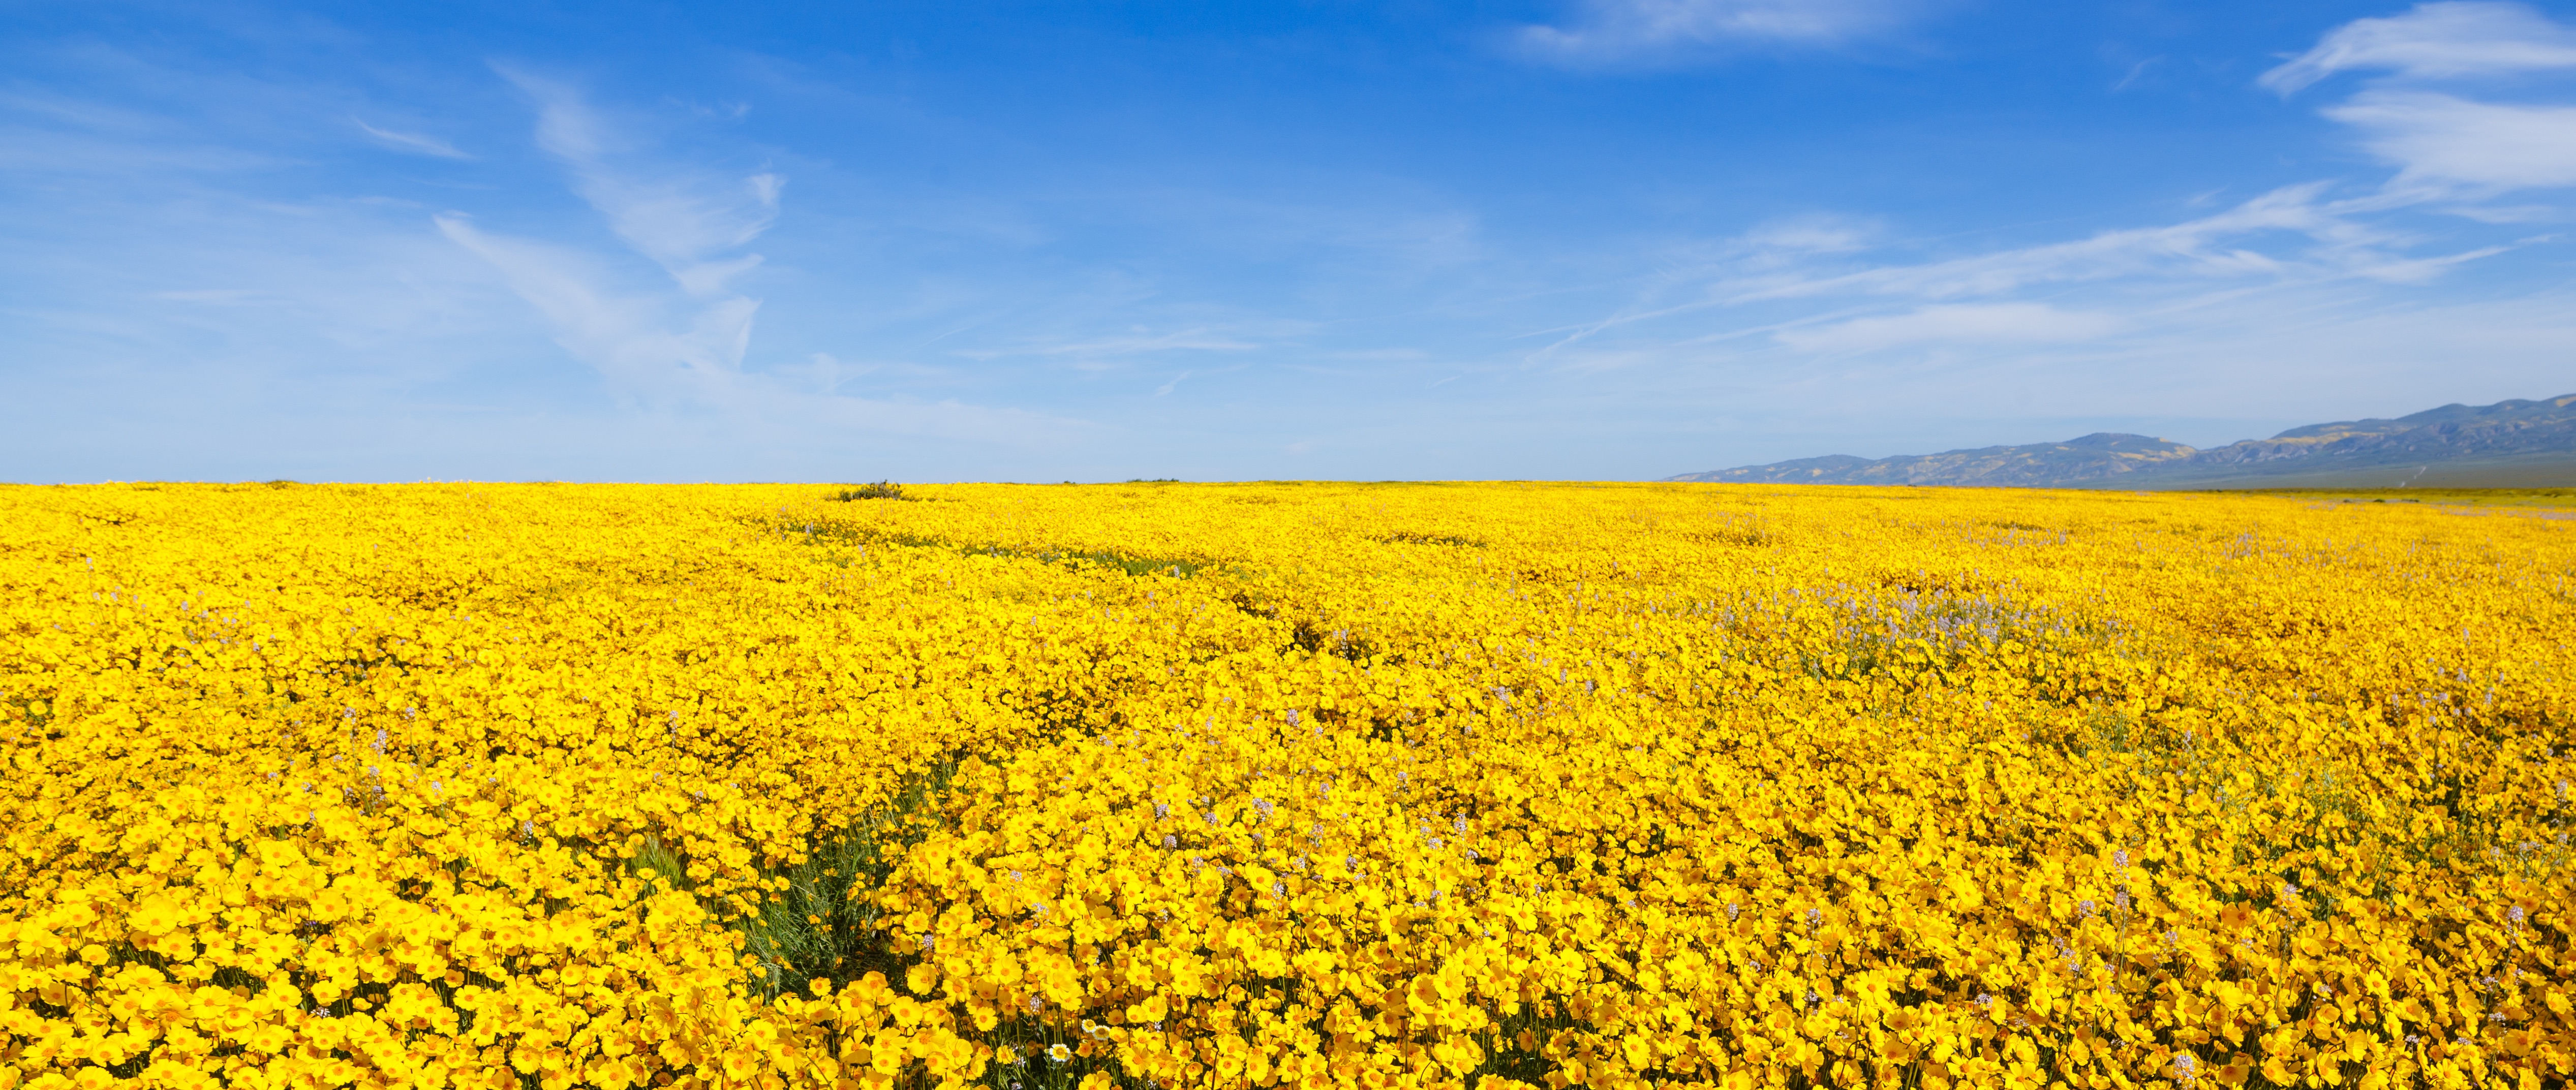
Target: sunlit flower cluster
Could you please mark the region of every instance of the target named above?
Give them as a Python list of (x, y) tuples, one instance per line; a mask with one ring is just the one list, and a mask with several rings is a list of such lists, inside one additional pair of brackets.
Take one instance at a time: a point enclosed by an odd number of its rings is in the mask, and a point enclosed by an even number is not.
[(126, 1081), (177, 1086), (1337, 1087), (2562, 1085), (2576, 1074), (2569, 933), (2576, 521), (2549, 507), (2209, 496), (1653, 485), (908, 486), (891, 495), (821, 486), (289, 485), (0, 488), (0, 1089)]

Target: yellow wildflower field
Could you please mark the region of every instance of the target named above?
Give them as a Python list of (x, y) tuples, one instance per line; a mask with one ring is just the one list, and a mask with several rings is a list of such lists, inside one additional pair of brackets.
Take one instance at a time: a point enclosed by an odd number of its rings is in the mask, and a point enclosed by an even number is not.
[(288, 485), (0, 487), (0, 1088), (104, 1084), (261, 1087), (849, 1087), (2430, 1086), (2564, 1086), (2576, 1067), (2569, 927), (2576, 522), (2554, 507), (2287, 497), (1628, 484), (931, 486)]

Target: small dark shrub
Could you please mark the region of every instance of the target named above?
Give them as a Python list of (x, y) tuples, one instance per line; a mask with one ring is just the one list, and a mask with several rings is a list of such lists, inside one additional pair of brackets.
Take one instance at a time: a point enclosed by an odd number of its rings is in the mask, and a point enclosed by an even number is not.
[(906, 499), (900, 485), (881, 480), (873, 483), (842, 489), (830, 499), (843, 502), (870, 499)]

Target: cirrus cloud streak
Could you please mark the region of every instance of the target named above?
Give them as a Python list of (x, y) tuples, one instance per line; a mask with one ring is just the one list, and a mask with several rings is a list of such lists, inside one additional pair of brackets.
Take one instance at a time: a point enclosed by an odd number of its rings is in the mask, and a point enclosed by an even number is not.
[(2008, 344), (2051, 344), (2089, 341), (2121, 331), (2128, 323), (2115, 315), (2061, 310), (2042, 303), (2011, 303), (1926, 306), (1904, 314), (1861, 318), (1819, 327), (1783, 329), (1772, 334), (1776, 341), (1791, 348), (1810, 353), (1858, 353), (1927, 343)]
[(1727, 48), (1762, 44), (1819, 46), (1843, 42), (1888, 30), (1914, 18), (1925, 5), (1907, 0), (1583, 0), (1564, 25), (1523, 26), (1514, 39), (1525, 53), (1544, 60), (1576, 66), (1644, 62), (1669, 62)]

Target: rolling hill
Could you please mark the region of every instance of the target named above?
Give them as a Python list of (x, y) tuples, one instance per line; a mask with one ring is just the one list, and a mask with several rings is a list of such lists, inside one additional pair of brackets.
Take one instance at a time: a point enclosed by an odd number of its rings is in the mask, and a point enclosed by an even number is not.
[(2203, 450), (2137, 434), (2097, 433), (2061, 442), (1979, 448), (1872, 460), (1839, 455), (1673, 476), (1670, 481), (2016, 487), (2185, 488), (2539, 487), (2576, 486), (2576, 393), (2542, 400), (2509, 400), (2486, 406), (2449, 405), (2397, 418), (2333, 422), (2290, 429), (2272, 437)]

